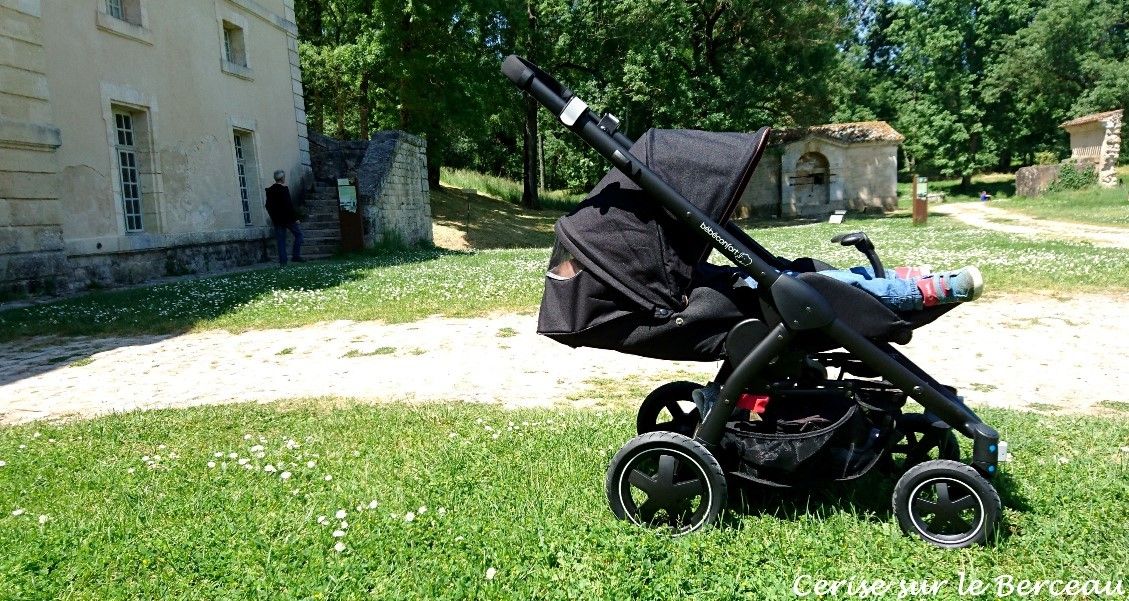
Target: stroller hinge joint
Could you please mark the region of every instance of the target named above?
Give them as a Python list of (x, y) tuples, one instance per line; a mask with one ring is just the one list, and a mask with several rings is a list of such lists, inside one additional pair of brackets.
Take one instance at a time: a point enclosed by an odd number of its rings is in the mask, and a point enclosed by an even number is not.
[(598, 123), (598, 128), (609, 134), (613, 134), (618, 130), (620, 123), (619, 119), (610, 113), (605, 113)]

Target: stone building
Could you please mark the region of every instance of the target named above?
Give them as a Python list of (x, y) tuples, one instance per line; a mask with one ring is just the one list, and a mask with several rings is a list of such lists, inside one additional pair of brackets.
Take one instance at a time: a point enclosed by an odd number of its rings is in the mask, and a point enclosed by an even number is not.
[[(348, 237), (351, 226), (356, 228), (353, 242), (346, 241), (344, 245), (347, 249), (371, 248), (379, 244), (393, 242), (409, 245), (430, 244), (433, 239), (425, 139), (402, 131), (380, 131), (369, 140), (341, 141), (311, 131), (310, 138), (315, 183), (315, 202), (327, 200), (337, 204), (339, 193), (335, 187), (339, 179), (347, 179), (356, 186), (356, 206), (341, 206), (335, 209), (334, 227), (339, 223)], [(341, 243), (341, 232), (337, 231), (335, 242)]]
[(891, 210), (897, 207), (897, 148), (905, 138), (884, 121), (833, 124), (775, 131), (769, 147), (753, 175), (740, 203), (740, 215), (795, 217), (824, 217), (836, 210)]
[(274, 169), (287, 171), (292, 189), (302, 189), (311, 168), (292, 0), (0, 0), (0, 291), (38, 291), (133, 282), (170, 273), (201, 272), (255, 262), (272, 250), (263, 192)]
[(1116, 171), (1120, 150), (1121, 130), (1123, 115), (1123, 108), (1115, 111), (1110, 111), (1083, 116), (1066, 122), (1060, 125), (1070, 134), (1071, 159), (1077, 162), (1085, 161), (1093, 164), (1097, 170), (1099, 185), (1108, 188), (1116, 187), (1117, 183)]

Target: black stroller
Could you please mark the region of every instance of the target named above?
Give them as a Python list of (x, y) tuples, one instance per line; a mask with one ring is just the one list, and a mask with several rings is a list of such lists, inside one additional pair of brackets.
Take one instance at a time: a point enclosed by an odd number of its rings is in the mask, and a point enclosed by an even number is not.
[[(978, 419), (951, 387), (940, 384), (890, 345), (908, 343), (913, 331), (952, 308), (952, 304), (906, 315), (892, 312), (869, 294), (818, 273), (830, 266), (811, 259), (788, 260), (772, 255), (729, 220), (765, 147), (769, 128), (751, 134), (652, 129), (634, 143), (620, 132), (614, 115), (595, 116), (583, 101), (536, 66), (516, 56), (508, 56), (501, 70), (521, 89), (529, 93), (615, 166), (576, 210), (559, 220), (539, 317), (539, 332), (567, 345), (595, 347), (672, 360), (723, 361), (713, 385), (674, 381), (657, 388), (642, 402), (637, 419), (638, 435), (616, 454), (607, 472), (606, 491), (614, 515), (640, 525), (670, 528), (677, 534), (692, 532), (719, 518), (731, 481), (783, 488), (856, 479), (876, 466), (900, 475), (893, 493), (893, 510), (902, 529), (940, 547), (962, 547), (990, 541), (1001, 517), (1001, 501), (989, 479), (998, 473), (999, 434)], [(856, 247), (868, 257), (878, 278), (885, 271), (865, 233), (853, 233), (833, 240)], [(971, 464), (963, 464), (953, 430), (973, 439)], [(705, 262), (712, 249), (724, 255), (735, 267), (716, 266)], [(907, 396), (925, 406), (926, 414), (902, 413)]]

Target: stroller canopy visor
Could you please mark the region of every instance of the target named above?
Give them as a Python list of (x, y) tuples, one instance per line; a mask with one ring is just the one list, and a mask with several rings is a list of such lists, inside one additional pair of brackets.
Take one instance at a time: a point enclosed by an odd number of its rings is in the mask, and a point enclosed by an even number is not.
[[(709, 246), (699, 235), (680, 224), (656, 201), (648, 198), (638, 186), (617, 169), (611, 169), (573, 212), (558, 221), (555, 228), (558, 242), (604, 283), (622, 293), (645, 310), (665, 309), (676, 312), (685, 307), (694, 267), (708, 256)], [(631, 147), (631, 153), (674, 189), (718, 223), (724, 225), (730, 218), (765, 147), (769, 129), (763, 128), (754, 134), (709, 132), (692, 130), (649, 130)]]

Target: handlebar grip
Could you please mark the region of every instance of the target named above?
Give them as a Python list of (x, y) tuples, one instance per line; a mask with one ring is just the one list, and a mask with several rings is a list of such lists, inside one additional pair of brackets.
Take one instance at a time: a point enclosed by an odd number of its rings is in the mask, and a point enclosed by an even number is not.
[(510, 55), (503, 61), (501, 70), (514, 84), (524, 91), (530, 91), (533, 80), (536, 80), (551, 92), (560, 97), (563, 102), (567, 102), (573, 97), (573, 93), (547, 73), (532, 63), (516, 55)]

